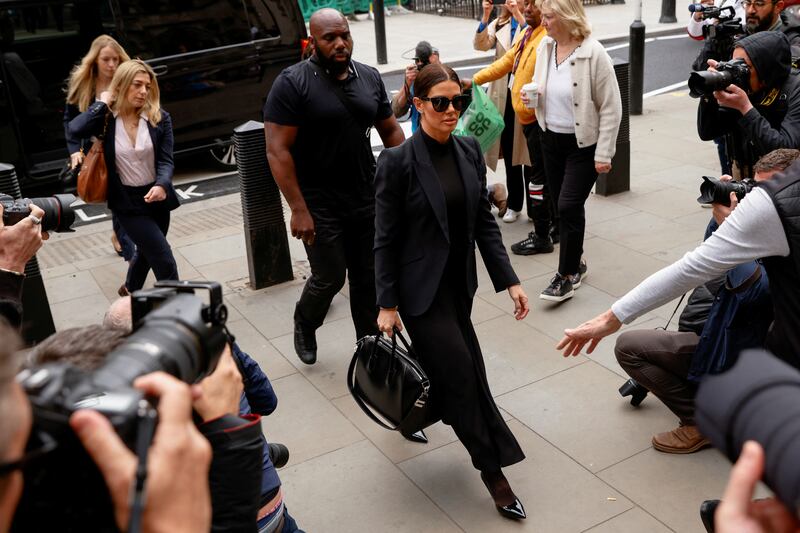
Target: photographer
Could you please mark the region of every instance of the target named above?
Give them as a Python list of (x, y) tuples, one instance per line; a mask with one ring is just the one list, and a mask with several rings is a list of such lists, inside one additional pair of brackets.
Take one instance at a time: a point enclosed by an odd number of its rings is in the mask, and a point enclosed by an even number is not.
[(567, 329), (564, 336), (557, 346), (565, 356), (578, 355), (586, 345), (590, 354), (602, 338), (617, 331), (621, 326), (711, 279), (720, 276), (737, 265), (762, 258), (761, 262), (769, 278), (773, 304), (774, 321), (766, 337), (765, 346), (791, 366), (800, 367), (800, 249), (800, 204), (794, 200), (800, 195), (800, 163), (796, 162), (780, 174), (760, 183), (747, 194), (716, 232), (683, 258), (649, 277), (613, 304), (611, 309), (573, 329)]
[[(212, 506), (211, 531), (256, 531), (256, 518), (261, 481), (262, 443), (258, 415), (239, 416), (240, 399), (243, 388), (243, 379), (233, 358), (230, 346), (226, 346), (214, 371), (197, 384), (202, 394), (192, 402), (197, 428), (212, 446), (212, 460), (208, 476)], [(39, 365), (50, 362), (67, 362), (87, 372), (95, 371), (106, 361), (108, 354), (124, 342), (128, 331), (94, 325), (59, 331), (32, 349), (28, 357), (32, 365)], [(122, 298), (127, 301), (130, 310), (130, 298)], [(117, 304), (111, 310), (122, 308)]]
[(439, 51), (426, 41), (420, 41), (415, 48), (414, 63), (406, 67), (405, 72), (404, 83), (402, 87), (392, 98), (391, 107), (395, 117), (400, 118), (406, 115), (410, 110), (410, 117), (412, 125), (412, 133), (416, 131), (419, 126), (420, 120), (419, 114), (412, 102), (414, 94), (414, 82), (419, 71), (427, 65), (440, 63)]
[[(767, 278), (759, 262), (753, 261), (730, 269), (725, 276), (723, 285), (711, 293), (715, 295), (700, 334), (693, 331), (637, 330), (622, 333), (618, 338), (614, 349), (618, 364), (638, 383), (659, 398), (679, 419), (679, 428), (652, 436), (652, 446), (663, 453), (693, 453), (711, 444), (696, 428), (694, 402), (698, 385), (706, 374), (714, 374), (726, 370), (734, 363), (740, 351), (746, 348), (761, 347), (772, 319), (772, 307)], [(765, 156), (756, 164), (756, 181), (760, 182), (785, 169), (800, 157), (799, 150), (780, 149)], [(714, 202), (714, 219), (710, 229), (722, 224), (738, 204), (735, 193), (730, 193), (730, 207)]]
[[(208, 469), (211, 459), (210, 446), (195, 428), (191, 419), (191, 396), (198, 397), (199, 391), (161, 372), (138, 378), (133, 386), (159, 400), (158, 411), (160, 421), (148, 454), (147, 499), (143, 510), (141, 532), (171, 531), (188, 532), (209, 531), (211, 512), (208, 482)], [(37, 450), (25, 450), (32, 427), (31, 408), (22, 388), (15, 380), (17, 358), (12, 354), (21, 341), (16, 333), (4, 324), (0, 323), (0, 416), (3, 420), (3, 430), (0, 437), (0, 533), (8, 531), (23, 488), (22, 469), (33, 468)], [(107, 419), (94, 411), (80, 410), (72, 416), (70, 422), (73, 429), (104, 477), (112, 498), (117, 526), (123, 530), (128, 526), (130, 490), (135, 477), (137, 459), (119, 438)]]
[(791, 74), (791, 53), (789, 41), (784, 34), (769, 31), (753, 34), (738, 41), (733, 52), (733, 61), (728, 64), (719, 64), (710, 59), (710, 71), (723, 66), (734, 82), (723, 89), (701, 96), (698, 111), (698, 132), (701, 139), (710, 140), (730, 133), (733, 145), (732, 160), (738, 165), (739, 177), (750, 177), (752, 166), (759, 157), (777, 148), (795, 148), (800, 146), (800, 77)]
[(43, 209), (31, 203), (28, 207), (31, 213), (28, 217), (10, 226), (5, 226), (2, 218), (3, 208), (0, 204), (0, 316), (4, 317), (14, 328), (19, 328), (22, 321), (22, 292), (26, 264), (32, 258), (48, 237), (47, 232), (42, 232), (41, 221), (45, 214)]
[[(720, 23), (718, 19), (705, 17), (702, 11), (696, 11), (690, 14), (689, 22), (687, 24), (687, 33), (692, 39), (699, 40), (705, 39), (708, 30), (704, 30), (704, 27)], [(700, 0), (699, 4), (710, 7), (717, 7), (721, 9), (728, 7), (732, 7), (735, 11), (733, 17), (741, 20), (741, 31), (744, 32), (744, 22), (746, 18), (746, 14), (745, 9), (741, 0)]]

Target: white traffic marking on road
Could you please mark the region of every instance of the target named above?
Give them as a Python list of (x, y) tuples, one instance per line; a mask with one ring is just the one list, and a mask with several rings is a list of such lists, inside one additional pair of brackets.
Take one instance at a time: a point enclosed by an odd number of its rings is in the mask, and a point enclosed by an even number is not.
[(681, 39), (685, 39), (690, 38), (688, 34), (686, 33), (679, 33), (679, 34), (656, 37), (656, 40), (668, 40)]
[(89, 216), (85, 213), (83, 209), (74, 209), (74, 211), (83, 222), (87, 222), (104, 218), (105, 218), (109, 215), (103, 213), (93, 216)]
[(205, 194), (197, 192), (194, 192), (198, 185), (190, 185), (185, 191), (178, 188), (175, 189), (177, 194), (183, 199), (189, 199), (192, 197), (201, 197)]
[(461, 67), (454, 67), (453, 70), (456, 71), (464, 70), (477, 69), (479, 70), (486, 67), (490, 66), (491, 62), (490, 64), (474, 65), (465, 66)]
[(686, 81), (682, 81), (677, 83), (648, 92), (643, 94), (644, 99), (682, 88), (682, 87), (687, 86), (688, 82)]

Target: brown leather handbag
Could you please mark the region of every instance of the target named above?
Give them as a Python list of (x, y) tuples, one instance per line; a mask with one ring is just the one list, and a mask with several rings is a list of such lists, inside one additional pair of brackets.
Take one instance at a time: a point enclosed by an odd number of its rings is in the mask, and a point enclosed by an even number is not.
[(111, 114), (107, 113), (105, 118), (105, 122), (102, 135), (97, 138), (86, 155), (80, 169), (77, 179), (77, 192), (79, 197), (86, 203), (102, 203), (106, 201), (108, 184), (108, 172), (104, 154), (104, 140)]

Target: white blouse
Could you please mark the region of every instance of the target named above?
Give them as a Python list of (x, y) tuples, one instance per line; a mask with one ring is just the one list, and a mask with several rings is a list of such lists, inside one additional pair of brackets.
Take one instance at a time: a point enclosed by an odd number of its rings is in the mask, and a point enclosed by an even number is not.
[(557, 133), (567, 134), (575, 133), (575, 122), (573, 104), (571, 57), (567, 57), (562, 64), (556, 66), (555, 46), (552, 57), (549, 63), (549, 67), (547, 75), (547, 85), (544, 92), (545, 99), (545, 121), (547, 129)]
[(125, 129), (124, 121), (118, 115), (115, 120), (115, 145), (117, 170), (123, 185), (135, 187), (153, 184), (156, 177), (155, 168), (154, 149), (149, 131), (147, 120), (144, 115), (140, 115), (135, 145), (133, 145)]

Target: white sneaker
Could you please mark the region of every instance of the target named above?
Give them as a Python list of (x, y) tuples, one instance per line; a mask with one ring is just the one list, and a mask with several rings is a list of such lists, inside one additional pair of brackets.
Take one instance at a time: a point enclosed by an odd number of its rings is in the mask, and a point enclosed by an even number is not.
[(507, 211), (506, 212), (502, 218), (503, 222), (507, 223), (511, 223), (516, 221), (521, 213), (519, 211), (515, 211), (511, 209), (507, 209)]

